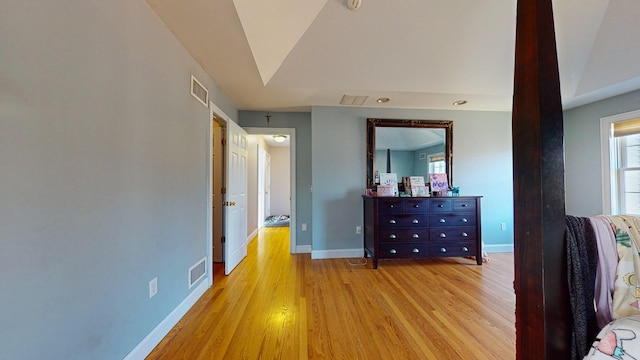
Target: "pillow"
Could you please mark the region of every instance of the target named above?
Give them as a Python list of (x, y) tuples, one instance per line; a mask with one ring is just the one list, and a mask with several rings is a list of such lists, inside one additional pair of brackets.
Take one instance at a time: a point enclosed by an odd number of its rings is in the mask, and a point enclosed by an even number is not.
[(583, 359), (640, 359), (640, 315), (633, 315), (615, 320), (605, 326), (598, 334), (590, 349), (589, 353)]

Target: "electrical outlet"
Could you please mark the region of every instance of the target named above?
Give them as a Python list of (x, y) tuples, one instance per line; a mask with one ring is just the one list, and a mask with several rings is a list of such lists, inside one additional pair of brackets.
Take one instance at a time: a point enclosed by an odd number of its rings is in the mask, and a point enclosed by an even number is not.
[(151, 298), (157, 294), (158, 290), (157, 277), (156, 277), (150, 281), (149, 282), (149, 298)]
[(502, 222), (504, 223), (501, 223), (501, 230), (504, 231), (506, 230), (506, 223)]
[(358, 234), (358, 235), (362, 233), (362, 227), (360, 226), (356, 226), (356, 234)]
[(307, 231), (307, 223), (302, 223), (301, 226), (301, 231)]

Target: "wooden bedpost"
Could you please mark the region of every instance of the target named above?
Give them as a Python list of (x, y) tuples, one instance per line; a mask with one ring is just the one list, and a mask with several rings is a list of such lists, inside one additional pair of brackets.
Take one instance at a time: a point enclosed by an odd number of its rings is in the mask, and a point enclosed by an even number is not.
[(566, 281), (564, 235), (565, 228), (563, 138), (563, 121), (552, 6), (551, 0), (517, 0), (517, 13), (514, 88), (512, 121), (514, 188), (514, 245), (516, 308), (516, 349), (517, 359), (570, 359), (568, 291)]

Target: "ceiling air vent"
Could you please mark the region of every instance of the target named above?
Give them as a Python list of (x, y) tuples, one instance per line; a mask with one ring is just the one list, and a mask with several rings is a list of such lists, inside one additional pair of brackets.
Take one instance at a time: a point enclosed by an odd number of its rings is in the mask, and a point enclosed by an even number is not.
[(363, 105), (368, 98), (368, 96), (345, 95), (343, 95), (342, 99), (340, 103), (342, 105)]
[(208, 108), (208, 91), (192, 74), (191, 77), (191, 95), (204, 105), (204, 106)]
[(203, 278), (206, 273), (206, 257), (199, 261), (189, 269), (189, 289), (195, 285), (201, 278)]

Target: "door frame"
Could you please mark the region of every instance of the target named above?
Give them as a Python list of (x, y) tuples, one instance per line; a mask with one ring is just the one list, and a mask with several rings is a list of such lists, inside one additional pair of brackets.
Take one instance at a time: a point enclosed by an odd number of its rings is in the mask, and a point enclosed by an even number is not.
[[(221, 119), (226, 123), (232, 121), (230, 117), (216, 105), (211, 100), (209, 103), (209, 113), (207, 125), (208, 126), (207, 147), (207, 184), (206, 189), (207, 195), (206, 208), (206, 249), (208, 269), (209, 269), (207, 279), (210, 288), (213, 284), (213, 221), (212, 200), (214, 191), (213, 186), (213, 165), (211, 159), (213, 155), (213, 126), (214, 116), (215, 116)], [(223, 207), (222, 213), (224, 226), (226, 209)], [(226, 186), (226, 180), (224, 175), (222, 181), (225, 182), (225, 188)]]
[(297, 243), (296, 239), (297, 229), (296, 220), (297, 216), (296, 205), (296, 156), (295, 145), (296, 143), (295, 128), (278, 128), (246, 127), (245, 129), (249, 135), (275, 135), (280, 134), (289, 136), (290, 140), (289, 148), (290, 168), (290, 207), (291, 211), (290, 218), (290, 253), (293, 254), (297, 253)]

